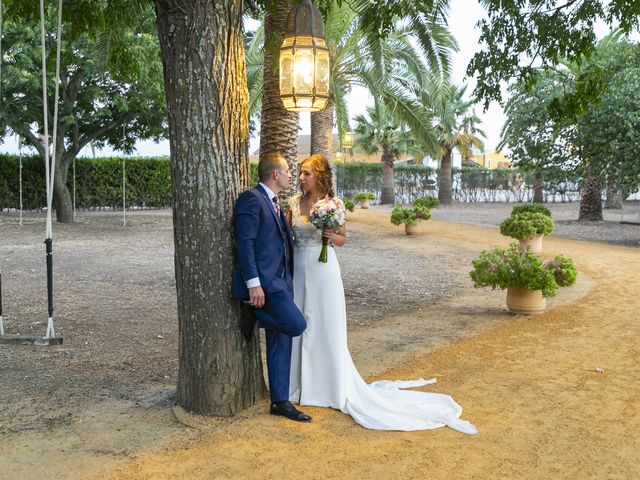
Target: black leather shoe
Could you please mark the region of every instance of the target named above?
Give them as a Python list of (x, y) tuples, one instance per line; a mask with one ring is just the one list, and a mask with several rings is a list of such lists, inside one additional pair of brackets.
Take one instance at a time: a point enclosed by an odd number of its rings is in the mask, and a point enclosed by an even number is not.
[(291, 420), (302, 422), (312, 422), (312, 417), (298, 410), (288, 401), (285, 402), (271, 403), (270, 410), (270, 415), (275, 415), (284, 416)]
[(241, 312), (240, 321), (240, 328), (242, 333), (247, 340), (251, 340), (253, 337), (254, 328), (257, 320), (254, 307), (247, 303), (241, 301), (240, 308)]

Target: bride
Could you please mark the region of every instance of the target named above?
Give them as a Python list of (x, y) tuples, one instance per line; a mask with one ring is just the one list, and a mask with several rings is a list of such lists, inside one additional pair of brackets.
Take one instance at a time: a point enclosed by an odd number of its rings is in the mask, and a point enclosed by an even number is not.
[(446, 425), (463, 433), (473, 434), (478, 432), (471, 423), (459, 419), (462, 409), (449, 395), (400, 389), (426, 385), (435, 381), (383, 381), (366, 384), (354, 366), (347, 344), (346, 311), (340, 268), (333, 248), (329, 248), (327, 264), (318, 261), (321, 245), (321, 235), (327, 237), (333, 246), (343, 246), (346, 241), (346, 228), (344, 224), (337, 232), (328, 230), (321, 232), (309, 221), (310, 211), (315, 202), (327, 196), (333, 197), (331, 168), (326, 158), (320, 155), (312, 155), (301, 163), (300, 186), (303, 194), (291, 198), (289, 218), (295, 237), (294, 262), (294, 300), (307, 322), (307, 328), (301, 336), (293, 338), (290, 384), (290, 401), (302, 405), (334, 408), (350, 415), (358, 423), (367, 428), (379, 430), (401, 430), (406, 431), (431, 429)]

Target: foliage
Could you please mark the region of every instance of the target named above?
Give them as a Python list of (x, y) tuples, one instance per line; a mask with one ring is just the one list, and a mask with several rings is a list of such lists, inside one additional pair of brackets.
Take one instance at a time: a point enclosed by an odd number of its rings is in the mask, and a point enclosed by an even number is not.
[(350, 212), (354, 212), (355, 210), (355, 203), (351, 200), (347, 198), (343, 198), (342, 200), (344, 204), (346, 209)]
[(529, 203), (531, 204), (517, 205), (512, 208), (511, 215), (517, 215), (525, 213), (540, 213), (545, 215), (551, 217), (551, 213), (549, 209), (547, 209), (544, 205), (537, 203)]
[(373, 193), (369, 192), (358, 192), (354, 197), (355, 200), (359, 202), (367, 200), (373, 200), (375, 199), (375, 195)]
[[(533, 198), (534, 178), (532, 173), (518, 169), (491, 169), (462, 167), (453, 169), (452, 175), (454, 200), (458, 202), (528, 202)], [(416, 198), (437, 192), (438, 170), (422, 165), (396, 165), (394, 169), (395, 195), (395, 203), (410, 203)], [(378, 197), (381, 191), (382, 167), (381, 163), (369, 163), (357, 162), (337, 162), (337, 188), (340, 196), (350, 196), (359, 191), (371, 191)], [(553, 167), (545, 170), (545, 190), (546, 202), (563, 202), (577, 200), (580, 180), (580, 172), (576, 170), (572, 171)]]
[(501, 234), (520, 240), (528, 239), (537, 234), (549, 235), (553, 230), (554, 224), (550, 216), (540, 213), (523, 212), (519, 214), (513, 214), (502, 222), (500, 226)]
[[(511, 287), (517, 287), (532, 290), (540, 290), (545, 298), (555, 296), (559, 286), (568, 286), (574, 284), (577, 273), (571, 261), (562, 256), (558, 256), (552, 261), (544, 264), (537, 255), (524, 251), (520, 251), (516, 243), (512, 243), (508, 249), (497, 248), (481, 252), (480, 256), (472, 262), (473, 266), (470, 276), (476, 288), (485, 287), (504, 289)], [(557, 275), (561, 280), (560, 284), (556, 279), (556, 274), (559, 270), (561, 273)]]
[[(76, 183), (75, 187), (76, 207), (80, 209), (111, 208), (118, 209), (122, 208), (122, 198), (123, 158), (75, 158)], [(127, 208), (135, 207), (146, 208), (166, 208), (172, 206), (171, 179), (171, 166), (168, 158), (125, 158), (125, 172), (126, 204)], [(46, 207), (45, 181), (44, 164), (39, 156), (24, 156), (22, 160), (22, 174), (23, 208), (27, 210), (38, 210)], [(0, 209), (9, 208), (20, 208), (19, 196), (19, 157), (14, 155), (2, 155), (0, 159)], [(69, 175), (67, 186), (73, 191), (73, 175)]]
[(391, 223), (398, 226), (402, 224), (411, 225), (417, 225), (418, 218), (414, 209), (410, 209), (399, 206), (395, 206), (392, 211), (391, 216)]
[(572, 260), (561, 255), (557, 255), (554, 259), (548, 261), (544, 264), (545, 268), (551, 271), (558, 286), (563, 287), (571, 286), (575, 284), (577, 277), (577, 270)]
[(427, 220), (431, 218), (431, 212), (428, 207), (422, 206), (417, 206), (414, 204), (413, 212), (417, 218), (423, 220)]
[(416, 198), (413, 202), (413, 207), (423, 207), (429, 209), (440, 207), (440, 203), (438, 199), (432, 196), (424, 196)]
[[(612, 0), (608, 3), (597, 0), (572, 1), (542, 0), (483, 0), (482, 3), (487, 11), (487, 18), (479, 21), (481, 35), (480, 40), (483, 50), (475, 54), (468, 68), (469, 76), (477, 75), (478, 81), (475, 93), (478, 98), (483, 98), (487, 107), (491, 100), (501, 101), (501, 86), (513, 78), (522, 79), (527, 87), (532, 87), (538, 77), (535, 65), (556, 66), (563, 57), (571, 61), (582, 61), (593, 53), (597, 41), (593, 25), (602, 20), (610, 26), (617, 25), (625, 33), (638, 29), (640, 16), (640, 2), (632, 0)], [(583, 111), (600, 96), (602, 72), (595, 69), (583, 77), (581, 84), (585, 87), (574, 97), (573, 108), (577, 111)]]

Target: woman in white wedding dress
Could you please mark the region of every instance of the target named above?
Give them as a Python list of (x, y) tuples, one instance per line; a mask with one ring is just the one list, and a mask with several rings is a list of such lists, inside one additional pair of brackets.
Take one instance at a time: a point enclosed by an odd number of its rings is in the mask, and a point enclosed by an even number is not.
[[(449, 395), (401, 389), (428, 385), (436, 380), (384, 381), (366, 384), (354, 366), (347, 344), (347, 337), (345, 299), (340, 269), (334, 249), (329, 247), (327, 263), (318, 262), (322, 232), (309, 222), (310, 209), (316, 201), (327, 196), (333, 197), (330, 165), (322, 155), (313, 155), (301, 163), (300, 184), (303, 194), (291, 198), (289, 217), (295, 238), (294, 263), (294, 300), (307, 321), (307, 329), (302, 335), (293, 339), (290, 385), (290, 401), (302, 405), (335, 408), (351, 416), (359, 424), (369, 429), (406, 431), (431, 429), (446, 425), (463, 433), (473, 434), (477, 432), (473, 424), (459, 419), (462, 409)], [(346, 240), (346, 229), (344, 224), (338, 232), (324, 231), (333, 246), (343, 246)]]

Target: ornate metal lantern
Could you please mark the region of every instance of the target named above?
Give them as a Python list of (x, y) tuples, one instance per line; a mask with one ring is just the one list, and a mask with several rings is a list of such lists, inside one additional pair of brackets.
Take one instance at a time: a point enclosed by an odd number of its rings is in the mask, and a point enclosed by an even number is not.
[(279, 85), (280, 97), (286, 110), (301, 112), (316, 112), (325, 108), (329, 98), (329, 83), (330, 67), (329, 52), (324, 39), (324, 31), (323, 20), (318, 9), (312, 5), (310, 0), (301, 0), (300, 4), (291, 10), (288, 17), (286, 36), (280, 49), (279, 68)]
[(344, 133), (344, 137), (342, 145), (344, 149), (349, 149), (353, 148), (353, 134), (351, 131), (347, 131)]

